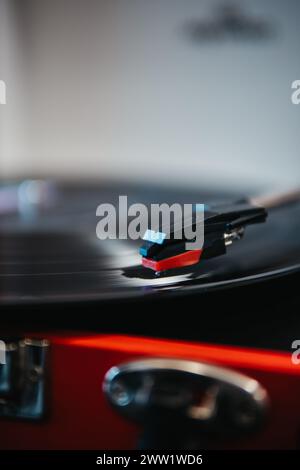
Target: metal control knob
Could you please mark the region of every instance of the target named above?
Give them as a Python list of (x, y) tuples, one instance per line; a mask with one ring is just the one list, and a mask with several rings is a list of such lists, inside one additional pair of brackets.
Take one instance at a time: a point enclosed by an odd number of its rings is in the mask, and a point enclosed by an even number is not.
[(239, 436), (258, 430), (265, 418), (268, 400), (266, 391), (255, 379), (229, 369), (205, 363), (185, 360), (150, 358), (126, 363), (111, 368), (106, 374), (103, 386), (104, 392), (110, 404), (123, 416), (146, 427), (150, 427), (158, 433), (163, 429), (165, 434), (176, 436), (176, 441), (179, 446), (181, 432), (183, 440), (188, 435), (200, 434), (213, 437), (229, 437)]

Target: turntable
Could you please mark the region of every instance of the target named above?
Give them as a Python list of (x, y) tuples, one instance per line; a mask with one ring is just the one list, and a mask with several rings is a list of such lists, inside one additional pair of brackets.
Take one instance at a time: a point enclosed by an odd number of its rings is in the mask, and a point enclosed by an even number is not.
[[(285, 205), (270, 213), (266, 223), (249, 226), (244, 241), (232, 245), (226, 254), (156, 276), (154, 272), (142, 266), (139, 251), (141, 241), (117, 240), (99, 240), (96, 236), (96, 208), (100, 202), (116, 203), (119, 194), (128, 194), (128, 201), (141, 201), (147, 205), (157, 202), (231, 201), (240, 199), (242, 194), (202, 189), (196, 192), (148, 186), (95, 183), (90, 185), (40, 182), (44, 199), (41, 204), (6, 205), (6, 216), (1, 218), (1, 329), (7, 348), (6, 377), (22, 374), (22, 388), (9, 380), (6, 390), (2, 372), (0, 393), (3, 400), (0, 408), (1, 420), (2, 448), (27, 449), (34, 438), (36, 448), (75, 448), (94, 449), (100, 446), (107, 449), (136, 447), (138, 441), (144, 446), (183, 445), (190, 449), (205, 444), (206, 448), (264, 448), (268, 447), (293, 448), (298, 445), (299, 418), (294, 407), (300, 390), (299, 367), (292, 362), (292, 346), (300, 330), (298, 289), (300, 260), (300, 204)], [(133, 367), (148, 367), (146, 359), (150, 361), (153, 380), (160, 376), (156, 371), (163, 367), (177, 371), (171, 382), (185, 376), (193, 363), (219, 367), (222, 374), (234, 370), (242, 374), (242, 380), (255, 379), (266, 394), (268, 405), (263, 405), (263, 424), (251, 426), (224, 433), (224, 423), (212, 423), (213, 432), (200, 425), (200, 437), (193, 431), (186, 442), (178, 433), (168, 442), (156, 431), (154, 440), (149, 425), (138, 440), (136, 429), (145, 426), (142, 421), (134, 425), (134, 408), (130, 408), (124, 420), (118, 412), (118, 400), (112, 408), (103, 393), (100, 385), (110, 368), (120, 365), (133, 362)], [(205, 371), (217, 384), (221, 376), (212, 368)], [(25, 377), (19, 361), (24, 361), (30, 372)], [(100, 430), (102, 421), (112, 423), (105, 433)], [(83, 435), (75, 425), (74, 418), (87, 430)], [(198, 382), (194, 376), (190, 387), (197, 387)], [(282, 400), (282, 395), (289, 396), (288, 404)], [(78, 408), (77, 399), (86, 404)], [(121, 389), (116, 397), (126, 396)], [(175, 418), (175, 429), (181, 429)], [(234, 425), (226, 423), (227, 431)], [(42, 399), (37, 406), (37, 395)]]

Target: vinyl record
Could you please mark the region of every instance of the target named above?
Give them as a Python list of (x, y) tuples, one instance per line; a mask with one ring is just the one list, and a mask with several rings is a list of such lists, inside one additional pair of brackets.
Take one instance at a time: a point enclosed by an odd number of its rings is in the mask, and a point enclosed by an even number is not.
[(249, 226), (242, 241), (235, 243), (228, 249), (227, 254), (214, 259), (204, 260), (198, 264), (157, 277), (154, 272), (141, 266), (139, 251), (140, 241), (120, 240), (99, 240), (96, 236), (96, 207), (103, 202), (117, 204), (119, 195), (128, 195), (128, 204), (139, 202), (146, 204), (168, 202), (193, 203), (233, 201), (244, 195), (216, 190), (183, 191), (154, 187), (99, 184), (92, 185), (62, 184), (55, 185), (53, 203), (34, 213), (23, 211), (13, 211), (0, 218), (1, 229), (0, 242), (0, 304), (12, 305), (56, 302), (142, 298), (179, 293), (185, 294), (229, 287), (256, 282), (272, 277), (279, 277), (300, 269), (300, 204), (291, 205), (271, 212), (266, 223)]

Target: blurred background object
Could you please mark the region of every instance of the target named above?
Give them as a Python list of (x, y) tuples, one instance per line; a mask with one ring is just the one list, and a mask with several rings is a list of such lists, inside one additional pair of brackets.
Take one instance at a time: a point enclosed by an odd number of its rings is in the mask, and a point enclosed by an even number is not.
[(200, 185), (245, 188), (282, 188), (298, 184), (300, 173), (299, 144), (300, 107), (291, 104), (291, 84), (300, 74), (299, 40), (300, 3), (296, 0), (254, 0), (250, 1), (184, 0), (0, 0), (0, 77), (7, 83), (7, 104), (0, 107), (0, 178), (89, 178), (127, 180), (196, 186)]

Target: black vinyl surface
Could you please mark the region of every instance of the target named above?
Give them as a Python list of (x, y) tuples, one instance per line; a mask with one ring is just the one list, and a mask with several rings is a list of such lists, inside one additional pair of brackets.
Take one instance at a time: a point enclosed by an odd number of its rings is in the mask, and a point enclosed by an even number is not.
[(138, 250), (141, 243), (128, 240), (99, 240), (96, 236), (96, 207), (103, 202), (117, 202), (119, 194), (128, 194), (129, 202), (207, 202), (219, 200), (234, 200), (240, 195), (203, 192), (191, 193), (151, 190), (151, 188), (112, 188), (73, 186), (62, 186), (57, 188), (57, 200), (52, 208), (28, 219), (16, 214), (3, 216), (1, 221), (0, 250), (1, 288), (0, 304), (16, 304), (82, 300), (104, 300), (133, 297), (147, 297), (164, 292), (171, 294), (177, 292), (187, 293), (253, 282), (266, 277), (275, 276), (299, 269), (300, 263), (300, 204), (271, 212), (266, 223), (248, 227), (244, 238), (228, 247), (227, 254), (211, 260), (203, 260), (197, 265), (182, 270), (170, 272), (158, 279), (153, 272), (142, 267)]

